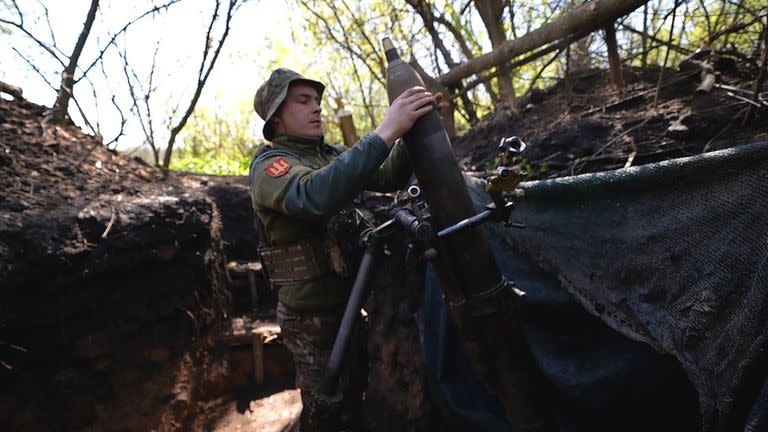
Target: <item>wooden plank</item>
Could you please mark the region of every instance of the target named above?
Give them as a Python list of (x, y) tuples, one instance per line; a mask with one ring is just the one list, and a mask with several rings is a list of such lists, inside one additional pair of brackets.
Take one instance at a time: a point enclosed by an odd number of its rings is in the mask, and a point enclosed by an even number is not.
[(271, 321), (257, 320), (247, 317), (240, 317), (232, 319), (227, 327), (225, 328), (217, 339), (223, 343), (229, 344), (233, 346), (253, 345), (253, 336), (259, 336), (265, 344), (279, 338), (280, 328), (278, 324)]
[(254, 368), (254, 372), (255, 380), (257, 384), (263, 384), (264, 380), (264, 342), (260, 334), (254, 333), (252, 337), (253, 339), (253, 350)]

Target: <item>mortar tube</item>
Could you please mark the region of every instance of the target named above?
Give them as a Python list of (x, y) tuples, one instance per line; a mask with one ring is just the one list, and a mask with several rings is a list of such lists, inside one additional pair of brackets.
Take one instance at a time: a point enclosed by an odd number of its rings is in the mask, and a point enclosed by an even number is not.
[[(486, 301), (478, 308), (472, 308), (484, 293), (491, 292), (504, 281), (482, 227), (473, 226), (435, 242), (436, 255), (433, 260), (452, 318), (463, 341), (469, 358), (479, 378), (504, 406), (513, 429), (530, 431), (543, 429), (542, 417), (536, 404), (538, 374), (522, 334), (518, 318)], [(416, 177), (430, 211), (432, 224), (438, 232), (476, 215), (475, 207), (451, 147), (450, 141), (434, 104), (433, 110), (417, 120), (403, 138)], [(387, 73), (387, 89), (390, 103), (407, 89), (416, 86), (425, 86), (413, 67), (402, 61), (390, 39), (384, 38), (383, 43), (388, 64)]]

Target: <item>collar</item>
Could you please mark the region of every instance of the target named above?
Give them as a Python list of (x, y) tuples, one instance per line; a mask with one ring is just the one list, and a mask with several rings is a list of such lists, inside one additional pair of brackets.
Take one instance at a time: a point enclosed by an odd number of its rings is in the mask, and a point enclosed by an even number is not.
[(272, 143), (275, 148), (281, 148), (307, 154), (316, 154), (320, 150), (328, 146), (324, 143), (324, 139), (322, 135), (318, 137), (304, 137), (286, 134), (273, 136)]

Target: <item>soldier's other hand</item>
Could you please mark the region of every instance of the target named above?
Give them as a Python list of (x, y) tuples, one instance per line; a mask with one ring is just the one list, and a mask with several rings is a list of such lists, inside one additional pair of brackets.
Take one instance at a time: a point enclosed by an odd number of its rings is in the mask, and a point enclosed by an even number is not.
[(439, 93), (434, 94), (435, 101), (437, 104), (437, 108), (440, 112), (441, 111), (449, 107), (450, 105), (449, 101), (445, 100), (444, 96), (441, 92), (437, 92)]
[(428, 92), (422, 87), (414, 87), (406, 90), (397, 98), (392, 103), (386, 112), (384, 118), (379, 126), (375, 131), (385, 142), (390, 147), (394, 144), (395, 140), (399, 138), (409, 130), (417, 119), (431, 111), (435, 100), (435, 96)]

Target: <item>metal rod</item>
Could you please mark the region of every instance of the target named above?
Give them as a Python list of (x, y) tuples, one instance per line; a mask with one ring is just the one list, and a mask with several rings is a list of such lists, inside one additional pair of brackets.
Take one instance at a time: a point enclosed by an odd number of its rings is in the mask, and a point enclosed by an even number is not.
[(371, 275), (376, 256), (378, 245), (378, 236), (374, 235), (368, 237), (368, 246), (362, 260), (350, 294), (334, 344), (329, 358), (325, 375), (322, 386), (322, 391), (329, 396), (335, 394), (339, 373), (349, 342), (354, 327), (367, 292), (366, 288)]
[(438, 232), (437, 235), (438, 239), (441, 239), (467, 228), (479, 225), (485, 222), (491, 217), (492, 213), (490, 210), (486, 210), (476, 215), (461, 221)]

